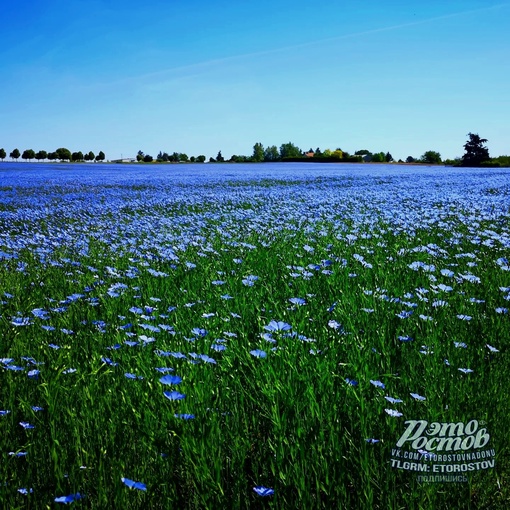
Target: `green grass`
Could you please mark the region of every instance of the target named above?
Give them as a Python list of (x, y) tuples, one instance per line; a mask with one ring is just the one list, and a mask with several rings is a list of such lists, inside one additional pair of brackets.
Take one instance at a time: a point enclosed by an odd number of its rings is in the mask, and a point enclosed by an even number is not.
[[(13, 358), (25, 371), (0, 370), (0, 409), (12, 411), (0, 418), (0, 508), (50, 508), (56, 496), (80, 492), (85, 498), (72, 504), (86, 508), (213, 508), (390, 508), (394, 509), (503, 508), (510, 506), (508, 427), (509, 411), (508, 314), (497, 314), (494, 308), (508, 305), (500, 288), (510, 285), (508, 275), (494, 262), (505, 250), (472, 243), (464, 225), (456, 225), (457, 244), (449, 243), (452, 233), (437, 226), (408, 235), (381, 225), (349, 244), (325, 224), (311, 232), (293, 227), (267, 237), (250, 233), (246, 238), (228, 241), (215, 234), (180, 253), (177, 265), (156, 257), (152, 261), (112, 252), (107, 245), (92, 242), (87, 256), (66, 254), (74, 263), (41, 264), (29, 251), (23, 254), (27, 272), (16, 271), (19, 260), (4, 261), (0, 268), (1, 289), (13, 297), (2, 296), (0, 358)], [(420, 483), (415, 472), (391, 468), (391, 452), (410, 418), (444, 422), (485, 421), (496, 456), (496, 468), (470, 473), (466, 483)], [(306, 340), (275, 332), (273, 344), (260, 337), (271, 320), (284, 321)], [(163, 387), (157, 367), (172, 367), (182, 379), (180, 386)], [(472, 272), (481, 278), (480, 284), (440, 275), (446, 267), (458, 275)], [(148, 491), (130, 490), (121, 483), (121, 476), (145, 483)], [(412, 252), (415, 247), (436, 243), (445, 253)], [(168, 401), (162, 391), (175, 389), (187, 395), (182, 401)], [(217, 363), (191, 363), (190, 352), (211, 356)], [(274, 488), (275, 495), (262, 499), (252, 489), (259, 485)], [(408, 268), (415, 260), (436, 266), (432, 273)], [(29, 326), (14, 326), (10, 320), (18, 314), (33, 321)], [(173, 326), (174, 332), (144, 330), (144, 324)], [(156, 341), (129, 347), (123, 341), (138, 340), (142, 334)], [(34, 318), (30, 312), (38, 307), (49, 311), (49, 320)], [(106, 293), (115, 282), (127, 285), (115, 298)], [(188, 360), (158, 355), (159, 351), (184, 352)], [(193, 328), (206, 328), (208, 335), (191, 340)], [(259, 277), (251, 288), (241, 281), (250, 274)], [(143, 318), (129, 308), (151, 306)], [(267, 358), (256, 358), (249, 353), (256, 348), (266, 351)], [(225, 352), (211, 350), (218, 339), (224, 339)], [(427, 302), (417, 299), (418, 288), (428, 289)], [(327, 259), (332, 261), (331, 267), (306, 269)], [(293, 296), (307, 299), (303, 307), (290, 304)], [(194, 413), (192, 421), (175, 418), (175, 413)], [(373, 268), (365, 268), (352, 255), (360, 254)], [(399, 419), (385, 413), (389, 407), (404, 413)], [(431, 287), (441, 283), (452, 286), (450, 293)], [(414, 310), (409, 319), (396, 317), (401, 310)], [(37, 380), (26, 376), (31, 369), (41, 370)], [(18, 494), (20, 487), (33, 488), (33, 495)], [(446, 300), (448, 306), (432, 307), (434, 299)], [(426, 396), (425, 402), (412, 399), (411, 392)], [(123, 374), (128, 372), (144, 378), (130, 381)], [(385, 394), (404, 400), (390, 405)], [(385, 390), (370, 384), (370, 380), (384, 382)], [(111, 358), (118, 366), (104, 364), (102, 357)], [(74, 292), (85, 296), (65, 303)], [(12, 452), (28, 452), (24, 458), (8, 455)], [(409, 335), (414, 341), (402, 342), (397, 337)], [(24, 431), (21, 420), (36, 426)], [(168, 276), (155, 276), (146, 270), (150, 268)], [(345, 378), (357, 380), (358, 386), (347, 385)], [(475, 259), (454, 256), (474, 252)], [(35, 366), (21, 356), (32, 358), (42, 364)], [(464, 375), (458, 368), (471, 368), (474, 372)], [(469, 315), (470, 321), (459, 320), (456, 315)], [(45, 331), (40, 326), (52, 325), (55, 331)], [(66, 252), (50, 257), (61, 261)], [(500, 350), (492, 354), (485, 344)], [(191, 270), (183, 261), (197, 264)], [(485, 301), (471, 304), (470, 297)], [(107, 350), (118, 342), (121, 349)], [(330, 320), (342, 325), (336, 330)]]

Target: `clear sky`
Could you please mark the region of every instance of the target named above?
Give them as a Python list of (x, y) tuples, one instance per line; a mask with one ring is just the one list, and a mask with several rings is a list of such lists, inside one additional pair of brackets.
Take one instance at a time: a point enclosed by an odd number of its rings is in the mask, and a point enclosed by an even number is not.
[(159, 151), (215, 156), (220, 149), (225, 158), (235, 154), (251, 155), (254, 142), (277, 146), (290, 141), (302, 148), (389, 151), (396, 159), (422, 155), (427, 150), (439, 151), (444, 158), (460, 157), (469, 131), (488, 139), (491, 156), (510, 154), (510, 1), (484, 0), (365, 0), (360, 2), (284, 0), (27, 0), (3, 4), (0, 34), (0, 144), (8, 153), (15, 148), (53, 151), (60, 146), (83, 152), (104, 150), (108, 159), (135, 156), (138, 150), (156, 156)]

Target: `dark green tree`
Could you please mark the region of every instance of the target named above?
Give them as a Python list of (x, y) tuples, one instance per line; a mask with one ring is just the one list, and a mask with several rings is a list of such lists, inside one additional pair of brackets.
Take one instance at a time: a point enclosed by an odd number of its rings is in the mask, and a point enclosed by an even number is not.
[(442, 161), (440, 153), (435, 151), (429, 150), (431, 151), (427, 151), (421, 156), (420, 161), (427, 164), (441, 164)]
[(0, 150), (0, 159), (4, 160), (7, 155), (5, 150), (6, 149), (2, 148)]
[(139, 162), (143, 161), (145, 155), (144, 154), (141, 150), (139, 150), (136, 157), (136, 160)]
[(20, 156), (21, 155), (20, 151), (16, 148), (10, 153), (10, 157), (17, 160)]
[(51, 161), (58, 159), (58, 156), (56, 152), (54, 150), (53, 152), (49, 152), (47, 155), (47, 159)]
[(264, 161), (264, 149), (263, 145), (259, 142), (254, 144), (253, 150), (252, 161), (256, 162), (260, 162)]
[(386, 156), (384, 152), (380, 152), (376, 153), (373, 153), (371, 158), (371, 162), (385, 162), (385, 158)]
[(295, 158), (302, 157), (302, 150), (292, 143), (290, 142), (281, 145), (279, 150), (279, 154), (282, 159), (285, 158)]
[(58, 148), (56, 151), (57, 157), (60, 161), (64, 161), (66, 160), (70, 161), (72, 159), (72, 155), (69, 149), (65, 148)]
[(41, 150), (36, 153), (35, 157), (38, 161), (43, 160), (47, 158), (47, 152), (43, 150)]
[(96, 157), (95, 160), (98, 161), (104, 161), (106, 156), (105, 155), (103, 151), (100, 151)]
[(392, 156), (388, 151), (385, 156), (385, 161), (388, 162), (388, 163), (393, 161), (394, 160)]
[(269, 162), (277, 161), (280, 159), (280, 155), (277, 147), (273, 145), (268, 147), (264, 150), (264, 161)]
[(206, 159), (206, 156), (204, 155), (199, 155), (198, 157), (197, 155), (196, 161), (200, 163), (204, 163)]
[(224, 162), (224, 157), (222, 155), (221, 150), (220, 150), (217, 155), (216, 161), (219, 162)]
[(188, 155), (184, 153), (180, 153), (179, 156), (179, 161), (182, 162), (188, 162), (189, 160), (189, 159)]
[(489, 140), (481, 138), (478, 134), (468, 133), (469, 140), (464, 145), (465, 153), (462, 158), (462, 166), (471, 167), (481, 166), (480, 164), (490, 159), (488, 148), (485, 145)]
[(35, 151), (31, 149), (25, 149), (21, 157), (26, 160), (30, 160), (35, 158)]
[(406, 159), (406, 162), (409, 163), (414, 163), (416, 161), (414, 157), (410, 156), (409, 155)]
[[(147, 154), (147, 155), (144, 156), (143, 159), (144, 162), (149, 163), (153, 161), (153, 157)], [(97, 156), (96, 159), (97, 161)]]
[(83, 153), (80, 151), (76, 152), (73, 152), (71, 158), (72, 156), (72, 161), (83, 161), (84, 159)]

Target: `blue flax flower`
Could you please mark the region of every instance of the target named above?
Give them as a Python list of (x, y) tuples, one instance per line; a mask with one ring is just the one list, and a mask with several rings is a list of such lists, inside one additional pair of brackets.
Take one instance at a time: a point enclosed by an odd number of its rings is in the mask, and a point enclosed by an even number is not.
[(198, 358), (207, 363), (214, 364), (216, 364), (216, 360), (210, 357), (205, 354), (201, 354), (197, 356), (199, 357)]
[(141, 482), (135, 481), (122, 477), (121, 480), (124, 484), (130, 488), (139, 490), (146, 491), (147, 489), (145, 484)]
[(83, 498), (83, 496), (79, 493), (75, 493), (77, 494), (72, 494), (65, 496), (58, 497), (53, 500), (57, 503), (65, 503), (63, 504), (71, 503), (78, 500)]
[(176, 391), (165, 391), (164, 394), (169, 400), (180, 400), (184, 399), (186, 395), (178, 392)]
[(186, 420), (190, 420), (195, 418), (195, 415), (186, 413), (182, 413), (184, 414), (174, 414), (174, 417), (177, 418)]
[(287, 331), (291, 329), (291, 325), (282, 321), (277, 321), (271, 320), (269, 324), (267, 326), (263, 326), (265, 330), (271, 332), (276, 332)]
[(181, 377), (180, 377), (176, 375), (165, 375), (159, 379), (160, 383), (168, 385), (172, 385), (172, 384), (176, 385), (181, 383), (182, 381)]
[(404, 402), (400, 399), (391, 397), (392, 396), (385, 396), (384, 398), (389, 401), (389, 402), (393, 404), (397, 403), (401, 403)]
[(250, 351), (250, 353), (251, 355), (258, 358), (265, 358), (267, 357), (267, 353), (265, 351), (258, 349)]
[(257, 486), (252, 489), (260, 496), (265, 497), (270, 496), (274, 494), (274, 490), (272, 488), (268, 488), (263, 486)]
[(117, 362), (113, 362), (111, 359), (106, 357), (102, 357), (101, 360), (104, 363), (110, 366), (117, 366), (118, 364)]

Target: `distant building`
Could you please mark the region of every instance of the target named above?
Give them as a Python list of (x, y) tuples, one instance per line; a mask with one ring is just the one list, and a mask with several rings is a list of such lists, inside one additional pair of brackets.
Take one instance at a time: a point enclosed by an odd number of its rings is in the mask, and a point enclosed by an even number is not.
[(313, 151), (309, 151), (305, 153), (305, 156), (309, 158), (313, 158), (315, 154), (315, 152)]
[(114, 163), (129, 163), (136, 162), (136, 158), (122, 158), (120, 159), (112, 160), (109, 162)]

